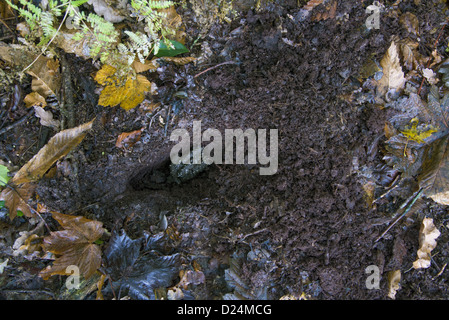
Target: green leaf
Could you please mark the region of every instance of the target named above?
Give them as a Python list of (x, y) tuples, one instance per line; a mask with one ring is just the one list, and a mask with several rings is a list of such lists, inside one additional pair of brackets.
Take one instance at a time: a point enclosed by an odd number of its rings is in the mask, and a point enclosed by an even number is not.
[(24, 215), (24, 213), (22, 211), (18, 210), (17, 211), (17, 216), (20, 217)]
[(166, 43), (162, 40), (161, 40), (159, 44), (159, 49), (157, 53), (154, 55), (157, 57), (171, 57), (176, 56), (180, 54), (189, 52), (189, 50), (182, 44), (178, 42), (173, 40), (169, 40), (169, 42), (171, 42), (174, 47), (174, 48), (167, 47)]
[(8, 168), (6, 166), (0, 165), (0, 186), (5, 186), (8, 182), (11, 177), (8, 176), (8, 172), (9, 172)]
[(89, 1), (87, 0), (76, 0), (71, 2), (72, 6), (77, 7)]

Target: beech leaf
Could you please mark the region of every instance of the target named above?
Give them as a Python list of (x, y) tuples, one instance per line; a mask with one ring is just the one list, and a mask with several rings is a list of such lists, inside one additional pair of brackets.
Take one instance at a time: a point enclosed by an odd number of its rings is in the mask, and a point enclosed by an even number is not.
[(47, 144), (15, 174), (11, 181), (17, 185), (26, 182), (36, 181), (43, 177), (49, 168), (58, 160), (66, 155), (83, 140), (86, 135), (91, 128), (94, 120), (74, 128), (61, 131), (51, 138)]

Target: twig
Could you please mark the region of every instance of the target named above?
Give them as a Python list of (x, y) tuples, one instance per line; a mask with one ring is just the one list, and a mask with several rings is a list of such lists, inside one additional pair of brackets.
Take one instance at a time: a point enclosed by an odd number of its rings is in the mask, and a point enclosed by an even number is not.
[(0, 22), (14, 35), (15, 34), (13, 30), (5, 23), (7, 22), (4, 22), (4, 20), (0, 18)]
[(227, 61), (222, 63), (221, 63), (207, 69), (195, 75), (194, 78), (195, 78), (205, 73), (214, 69), (223, 65), (233, 64), (237, 64), (237, 62), (233, 61)]
[(407, 200), (401, 207), (401, 209), (405, 207), (407, 207), (406, 208), (403, 213), (398, 216), (388, 227), (375, 241), (376, 242), (377, 242), (384, 237), (387, 232), (394, 226), (409, 212), (412, 207), (422, 194), (424, 188), (420, 188), (415, 195), (411, 197), (411, 200)]
[(31, 109), (27, 114), (17, 121), (10, 125), (0, 130), (0, 135), (7, 132), (8, 131), (12, 129), (26, 121), (30, 115), (34, 112), (34, 108), (31, 108)]
[(51, 39), (50, 40), (45, 46), (42, 50), (40, 54), (25, 68), (22, 71), (22, 73), (29, 69), (44, 53), (56, 37), (65, 21), (68, 15), (69, 10), (67, 9), (63, 18), (63, 19), (58, 27), (58, 28)]

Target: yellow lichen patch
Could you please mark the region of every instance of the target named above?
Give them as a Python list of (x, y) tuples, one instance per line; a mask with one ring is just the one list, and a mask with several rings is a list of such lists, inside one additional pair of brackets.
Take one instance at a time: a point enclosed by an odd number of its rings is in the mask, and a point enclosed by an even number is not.
[(400, 132), (409, 139), (415, 141), (419, 143), (423, 143), (425, 139), (429, 137), (434, 133), (438, 131), (439, 130), (430, 125), (426, 126), (423, 128), (418, 128), (418, 119), (415, 118), (411, 120), (411, 126), (406, 128), (406, 130)]

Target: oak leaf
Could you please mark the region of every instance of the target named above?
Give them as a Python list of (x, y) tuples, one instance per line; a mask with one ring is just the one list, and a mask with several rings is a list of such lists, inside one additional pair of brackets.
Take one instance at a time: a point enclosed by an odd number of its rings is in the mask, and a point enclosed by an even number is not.
[(53, 264), (44, 269), (40, 272), (40, 276), (45, 280), (54, 275), (69, 275), (72, 273), (67, 271), (67, 267), (72, 266), (78, 267), (81, 274), (86, 278), (91, 277), (101, 265), (101, 250), (99, 246), (93, 242), (97, 240), (103, 235), (104, 231), (102, 222), (92, 220), (79, 216), (74, 216), (53, 212), (52, 213), (53, 218), (58, 221), (64, 230), (53, 232), (43, 240), (43, 246), (46, 251), (58, 255)]

